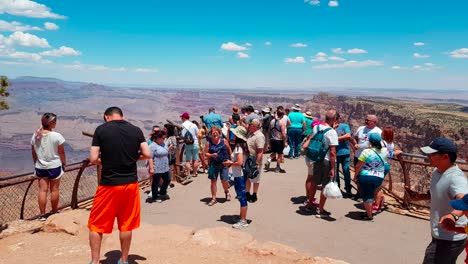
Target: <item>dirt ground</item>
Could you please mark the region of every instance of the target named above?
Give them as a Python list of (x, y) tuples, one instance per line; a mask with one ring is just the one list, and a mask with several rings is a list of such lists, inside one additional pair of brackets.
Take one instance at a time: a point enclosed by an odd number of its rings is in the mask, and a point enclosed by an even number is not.
[[(251, 225), (241, 230), (259, 242), (271, 241), (291, 247), (310, 256), (327, 257), (351, 263), (422, 263), (425, 248), (430, 240), (429, 221), (394, 214), (385, 211), (377, 215), (374, 222), (364, 222), (358, 219), (362, 206), (351, 199), (327, 200), (326, 209), (332, 213), (330, 219), (320, 219), (303, 209), (305, 170), (304, 158), (292, 160), (286, 160), (284, 167), (287, 172), (283, 174), (271, 172), (263, 173), (257, 203), (249, 204), (248, 219)], [(146, 203), (148, 187), (144, 187), (141, 192), (142, 210), (142, 227), (134, 233), (134, 240), (131, 251), (131, 263), (220, 263), (244, 263), (254, 261), (260, 263), (339, 263), (306, 258), (294, 259), (259, 259), (258, 254), (242, 253), (242, 258), (227, 251), (231, 246), (226, 244), (224, 248), (206, 247), (174, 241), (174, 237), (161, 235), (161, 225), (166, 226), (172, 224), (186, 226), (172, 231), (185, 234), (192, 230), (199, 230), (216, 227), (223, 227), (228, 231), (237, 219), (239, 204), (236, 199), (226, 203), (220, 183), (218, 187), (218, 203), (211, 207), (205, 205), (210, 199), (209, 181), (206, 174), (200, 174), (187, 186), (177, 185), (169, 190), (170, 199), (161, 203)], [(0, 239), (0, 263), (30, 263), (38, 261), (43, 262), (50, 256), (50, 263), (63, 263), (64, 259), (69, 263), (87, 263), (89, 256), (85, 220), (75, 220), (80, 223), (82, 231), (76, 236), (60, 233), (50, 233), (40, 232), (30, 235), (23, 234)], [(114, 232), (111, 236), (106, 236), (102, 254), (103, 263), (115, 263), (119, 256), (118, 233)], [(459, 263), (463, 263), (464, 253), (459, 257)], [(235, 196), (234, 188), (230, 187), (231, 195)], [(231, 248), (239, 247), (234, 243)]]

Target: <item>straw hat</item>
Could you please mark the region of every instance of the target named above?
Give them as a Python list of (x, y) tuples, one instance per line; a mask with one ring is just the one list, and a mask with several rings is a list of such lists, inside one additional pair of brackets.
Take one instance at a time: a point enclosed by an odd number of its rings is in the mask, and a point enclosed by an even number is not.
[(308, 112), (304, 113), (304, 117), (311, 119), (313, 119), (312, 113), (310, 111), (306, 111)]

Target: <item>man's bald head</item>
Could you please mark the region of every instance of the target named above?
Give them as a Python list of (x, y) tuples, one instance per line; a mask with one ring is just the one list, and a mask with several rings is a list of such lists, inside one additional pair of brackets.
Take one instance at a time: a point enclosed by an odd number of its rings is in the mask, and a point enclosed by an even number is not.
[(377, 126), (378, 120), (377, 116), (372, 114), (368, 114), (365, 120), (365, 122), (367, 127), (372, 129), (373, 128)]

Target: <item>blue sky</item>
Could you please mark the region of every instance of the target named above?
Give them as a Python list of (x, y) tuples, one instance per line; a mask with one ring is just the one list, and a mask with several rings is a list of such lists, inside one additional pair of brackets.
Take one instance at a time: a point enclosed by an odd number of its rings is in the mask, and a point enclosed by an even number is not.
[(300, 0), (244, 0), (232, 1), (216, 0), (194, 1), (106, 1), (0, 0), (0, 74), (14, 77), (28, 75), (60, 78), (67, 80), (126, 85), (130, 84), (179, 87), (236, 87), (247, 88), (264, 87), (308, 89), (312, 88), (345, 87), (435, 89), (467, 89), (468, 79), (468, 0), (456, 0), (447, 2), (435, 1), (399, 1), (342, 0), (334, 1)]

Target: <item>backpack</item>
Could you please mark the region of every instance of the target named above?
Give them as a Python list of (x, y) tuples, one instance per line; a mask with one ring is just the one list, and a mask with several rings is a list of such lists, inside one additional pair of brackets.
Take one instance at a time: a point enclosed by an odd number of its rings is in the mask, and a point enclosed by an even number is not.
[(184, 143), (188, 145), (193, 145), (194, 143), (194, 138), (192, 134), (188, 128), (184, 127), (186, 129), (186, 133), (184, 134), (183, 139)]
[(244, 163), (242, 167), (243, 173), (244, 176), (250, 179), (252, 179), (256, 178), (259, 174), (258, 168), (256, 162), (256, 158), (253, 156), (249, 156)]
[(319, 126), (317, 126), (317, 133), (311, 138), (307, 151), (306, 156), (311, 160), (317, 162), (323, 161), (329, 149), (330, 148), (325, 148), (324, 139), (324, 134), (333, 128), (329, 128), (331, 127), (322, 130), (321, 131)]

